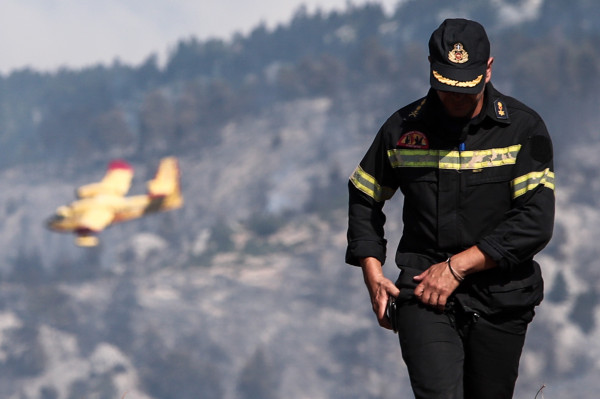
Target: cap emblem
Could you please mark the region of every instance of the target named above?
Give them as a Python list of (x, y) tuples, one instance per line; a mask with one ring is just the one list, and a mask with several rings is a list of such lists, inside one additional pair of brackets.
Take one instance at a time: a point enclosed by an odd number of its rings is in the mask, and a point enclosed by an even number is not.
[(460, 43), (455, 43), (453, 49), (449, 51), (448, 56), (448, 58), (451, 62), (461, 64), (467, 62), (469, 59), (468, 51), (464, 50), (464, 46)]

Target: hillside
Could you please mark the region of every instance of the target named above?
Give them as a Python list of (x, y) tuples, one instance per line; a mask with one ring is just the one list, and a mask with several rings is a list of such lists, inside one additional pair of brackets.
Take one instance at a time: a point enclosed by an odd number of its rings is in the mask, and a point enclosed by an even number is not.
[[(344, 12), (309, 14), (301, 8), (290, 22), (271, 30), (259, 25), (252, 33), (229, 40), (183, 40), (175, 46), (165, 68), (159, 68), (152, 54), (142, 66), (114, 65), (49, 73), (25, 70), (0, 77), (0, 214), (0, 288), (0, 397), (13, 398), (135, 398), (403, 398), (409, 386), (394, 335), (376, 327), (360, 272), (344, 264), (347, 179), (383, 120), (398, 107), (425, 94), (427, 87), (426, 41), (443, 16), (464, 16), (478, 19), (488, 27), (495, 59), (494, 86), (534, 107), (544, 118), (555, 142), (558, 205), (555, 237), (539, 258), (546, 281), (546, 297), (530, 330), (515, 398), (532, 398), (543, 383), (546, 397), (595, 398), (598, 388), (600, 277), (595, 264), (600, 221), (596, 152), (600, 147), (596, 98), (600, 83), (599, 31), (595, 23), (587, 23), (600, 9), (593, 1), (576, 1), (566, 11), (547, 2), (519, 1), (461, 1), (432, 15), (433, 0), (403, 2), (392, 16), (384, 14), (379, 6), (348, 6)], [(126, 158), (136, 169), (131, 194), (141, 193), (163, 154), (180, 158), (185, 206), (179, 210), (112, 227), (102, 233), (100, 248), (75, 248), (72, 237), (47, 231), (42, 224), (55, 208), (71, 200), (76, 186), (99, 179), (111, 158)], [(397, 207), (389, 206), (387, 231), (393, 251), (402, 227)], [(394, 276), (394, 266), (388, 263), (385, 274)]]

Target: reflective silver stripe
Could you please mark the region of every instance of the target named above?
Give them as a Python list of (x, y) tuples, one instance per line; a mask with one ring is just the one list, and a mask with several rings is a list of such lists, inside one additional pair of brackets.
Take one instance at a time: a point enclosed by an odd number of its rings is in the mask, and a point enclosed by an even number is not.
[(542, 185), (552, 190), (555, 190), (555, 174), (547, 168), (545, 170), (537, 172), (532, 172), (514, 179), (511, 183), (513, 190), (513, 199), (514, 199)]
[(427, 167), (443, 169), (460, 170), (471, 170), (515, 164), (521, 145), (514, 145), (510, 147), (471, 151), (456, 151), (440, 150), (418, 149), (396, 149), (388, 150), (388, 154), (392, 167), (396, 168), (411, 167)]
[(356, 188), (375, 200), (379, 202), (384, 201), (392, 197), (395, 192), (395, 190), (388, 187), (382, 186), (377, 182), (375, 178), (363, 170), (359, 165), (350, 177), (350, 180)]

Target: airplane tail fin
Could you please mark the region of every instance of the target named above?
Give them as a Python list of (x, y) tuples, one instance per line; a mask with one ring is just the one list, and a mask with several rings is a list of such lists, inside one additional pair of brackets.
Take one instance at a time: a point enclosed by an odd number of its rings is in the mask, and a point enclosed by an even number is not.
[(180, 171), (178, 162), (175, 157), (169, 157), (161, 159), (155, 178), (147, 182), (148, 195), (153, 198), (158, 198), (162, 199), (161, 204), (161, 209), (166, 210), (180, 208), (183, 204), (183, 197), (180, 188)]

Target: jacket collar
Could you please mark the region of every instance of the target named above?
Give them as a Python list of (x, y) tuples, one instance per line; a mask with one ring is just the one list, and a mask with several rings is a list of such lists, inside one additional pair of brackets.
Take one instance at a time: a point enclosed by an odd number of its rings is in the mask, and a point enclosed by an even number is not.
[(467, 137), (476, 127), (489, 120), (493, 123), (503, 125), (510, 124), (510, 115), (506, 103), (505, 97), (495, 89), (491, 83), (487, 83), (485, 90), (484, 102), (481, 113), (470, 121), (460, 122), (447, 116), (435, 90), (430, 89), (426, 97), (414, 103), (406, 118), (407, 121), (421, 123), (428, 127), (428, 130), (436, 136), (442, 142), (454, 145), (465, 141)]
[[(496, 90), (491, 82), (487, 84), (485, 89), (484, 104), (482, 108), (482, 112), (471, 121), (471, 124), (479, 124), (488, 118), (497, 123), (502, 124), (510, 124), (510, 115), (505, 96)], [(435, 90), (430, 89), (426, 97), (416, 102), (414, 107), (408, 115), (408, 119), (416, 121), (440, 120), (440, 113), (444, 111), (441, 108), (441, 104)]]
[(487, 117), (500, 124), (510, 124), (510, 114), (505, 96), (496, 90), (491, 83), (488, 83), (486, 87), (486, 94), (485, 98), (486, 103), (484, 105), (485, 113)]

